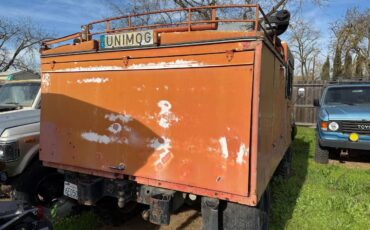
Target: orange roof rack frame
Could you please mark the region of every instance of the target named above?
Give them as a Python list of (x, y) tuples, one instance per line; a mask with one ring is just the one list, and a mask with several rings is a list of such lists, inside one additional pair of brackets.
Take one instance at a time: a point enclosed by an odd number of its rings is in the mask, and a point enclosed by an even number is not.
[[(74, 39), (77, 39), (81, 41), (88, 41), (92, 39), (94, 35), (108, 34), (126, 31), (132, 31), (144, 29), (153, 29), (155, 34), (166, 32), (181, 32), (188, 31), (211, 30), (216, 30), (218, 27), (218, 23), (250, 23), (254, 25), (252, 31), (256, 32), (261, 30), (271, 42), (275, 45), (276, 33), (272, 30), (272, 36), (270, 36), (263, 24), (268, 24), (270, 29), (272, 27), (266, 15), (259, 5), (260, 4), (234, 4), (232, 5), (216, 5), (196, 7), (184, 8), (168, 9), (142, 13), (113, 17), (94, 21), (82, 26), (81, 32), (76, 33), (59, 38), (45, 41), (42, 42), (43, 47), (54, 44)], [(187, 13), (187, 19), (184, 21), (169, 23), (158, 23), (143, 25), (133, 25), (133, 19), (145, 16), (156, 15), (166, 13), (172, 13), (174, 12), (183, 12)], [(219, 9), (230, 9), (235, 8), (254, 9), (255, 15), (250, 19), (223, 19), (217, 17), (216, 12)], [(194, 20), (193, 17), (194, 13), (204, 10), (211, 10), (211, 18), (207, 20)], [(127, 26), (119, 28), (111, 28), (112, 21), (125, 20), (127, 21)], [(94, 25), (105, 24), (103, 29), (99, 31), (93, 32), (90, 31)], [(260, 19), (260, 13), (262, 16)]]

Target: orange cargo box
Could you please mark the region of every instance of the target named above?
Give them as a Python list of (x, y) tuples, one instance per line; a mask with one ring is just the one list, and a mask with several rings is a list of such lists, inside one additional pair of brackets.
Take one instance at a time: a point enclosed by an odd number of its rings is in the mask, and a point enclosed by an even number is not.
[(125, 47), (123, 39), (139, 36), (131, 33), (121, 34), (119, 38), (109, 34), (100, 36), (99, 45), (90, 41), (44, 51), (41, 58), (42, 76), (41, 150), (40, 158), (46, 166), (112, 179), (127, 179), (136, 183), (255, 206), (262, 195), (281, 159), (291, 143), (291, 112), (290, 101), (292, 68), (289, 64), (289, 53), (286, 45), (275, 45), (262, 31), (187, 31), (168, 33), (148, 30), (154, 45)]

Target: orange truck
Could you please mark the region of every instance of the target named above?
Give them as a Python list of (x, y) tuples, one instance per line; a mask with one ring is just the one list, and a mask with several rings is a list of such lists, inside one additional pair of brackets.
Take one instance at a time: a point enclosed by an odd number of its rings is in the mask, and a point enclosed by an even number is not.
[[(170, 214), (188, 200), (201, 200), (203, 229), (262, 229), (267, 227), (269, 197), (268, 186), (274, 173), (278, 167), (281, 172), (288, 173), (291, 156), (290, 148), (293, 128), (291, 95), (292, 87), (293, 60), (287, 45), (277, 37), (287, 29), (290, 16), (288, 11), (280, 11), (267, 17), (258, 5), (224, 5), (174, 9), (125, 16), (96, 21), (83, 26), (81, 32), (57, 39), (45, 41), (41, 51), (42, 97), (40, 158), (45, 166), (57, 168), (65, 173), (64, 194), (86, 205), (94, 205), (106, 196), (116, 199), (117, 207), (124, 209), (133, 202), (144, 204), (143, 217), (156, 224), (170, 224)], [(222, 12), (235, 10), (249, 11), (249, 18), (230, 18)], [(171, 23), (157, 20), (162, 15), (173, 15)], [(200, 19), (197, 15), (200, 11), (209, 13), (209, 19)], [(145, 25), (138, 24), (140, 17), (151, 18)]]

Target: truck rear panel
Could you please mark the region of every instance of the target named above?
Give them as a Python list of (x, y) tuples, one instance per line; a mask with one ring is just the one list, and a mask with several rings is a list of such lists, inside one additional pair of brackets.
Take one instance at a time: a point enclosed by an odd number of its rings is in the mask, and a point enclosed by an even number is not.
[[(120, 57), (128, 55), (126, 51), (56, 57), (43, 59), (43, 81), (41, 137), (49, 141), (42, 141), (42, 160), (47, 163), (55, 163), (61, 166), (71, 166), (92, 171), (96, 174), (102, 173), (113, 178), (123, 175), (130, 175), (141, 181), (148, 179), (203, 189), (243, 196), (247, 196), (249, 191), (249, 165), (252, 85), (253, 77), (254, 50), (244, 50), (233, 53), (232, 59), (228, 60), (226, 50), (235, 50), (241, 46), (241, 42), (235, 43), (185, 47), (167, 48), (152, 50), (138, 50), (129, 54), (130, 58), (126, 66)], [(51, 59), (55, 62), (54, 66), (45, 63)], [(186, 53), (179, 57), (172, 53)]]

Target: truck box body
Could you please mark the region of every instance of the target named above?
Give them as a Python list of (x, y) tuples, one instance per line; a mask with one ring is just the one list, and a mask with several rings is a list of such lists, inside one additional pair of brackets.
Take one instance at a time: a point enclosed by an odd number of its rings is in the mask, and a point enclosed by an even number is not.
[[(140, 183), (180, 190), (196, 194), (205, 194), (223, 197), (242, 203), (251, 204), (249, 197), (263, 190), (289, 144), (290, 139), (281, 139), (281, 131), (290, 132), (290, 123), (285, 121), (288, 111), (288, 99), (281, 100), (285, 95), (285, 76), (281, 68), (284, 64), (261, 38), (251, 40), (246, 37), (237, 41), (188, 45), (101, 52), (95, 51), (89, 53), (46, 56), (42, 57), (43, 85), (42, 90), (41, 138), (49, 141), (41, 141), (41, 158), (46, 165), (113, 178), (129, 175)], [(126, 56), (130, 57), (126, 65), (121, 58)], [(126, 169), (116, 170), (121, 165)]]
[(189, 32), (163, 33), (155, 46), (118, 49), (101, 49), (94, 40), (47, 50), (42, 53), (41, 62), (42, 76), (41, 151), (40, 157), (46, 166), (108, 178), (127, 178), (141, 184), (212, 197), (255, 206), (266, 187), (290, 143), (290, 101), (287, 95), (286, 52), (278, 52), (264, 33), (245, 31), (194, 31)]

